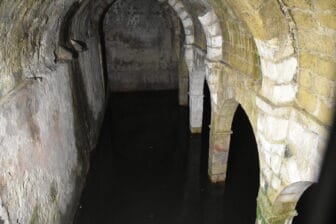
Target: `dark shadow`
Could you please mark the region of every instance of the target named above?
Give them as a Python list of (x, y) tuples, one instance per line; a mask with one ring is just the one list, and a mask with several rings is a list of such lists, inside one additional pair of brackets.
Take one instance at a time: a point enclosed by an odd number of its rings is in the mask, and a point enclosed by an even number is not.
[(239, 106), (233, 119), (231, 141), (228, 162), (228, 166), (226, 183), (224, 195), (224, 220), (234, 220), (234, 224), (251, 224), (255, 223), (256, 215), (256, 202), (259, 186), (259, 168), (258, 149), (254, 134), (248, 118), (243, 109)]
[(303, 194), (297, 204), (296, 209), (298, 213), (298, 216), (295, 217), (293, 221), (293, 224), (305, 224), (308, 222), (307, 218), (309, 213), (311, 209), (311, 205), (313, 202), (313, 198), (315, 197), (317, 189), (317, 185), (315, 184), (314, 184), (308, 188)]
[(111, 223), (120, 224), (129, 224), (133, 223), (144, 224), (158, 223), (163, 224), (169, 224), (176, 223), (179, 216), (183, 195), (188, 156), (188, 112), (186, 108), (180, 108), (177, 103), (177, 91), (162, 91), (155, 92), (115, 93), (111, 96), (98, 147), (92, 157), (90, 170), (86, 186), (82, 196), (81, 207), (78, 212), (76, 223), (81, 224)]
[(314, 223), (323, 224), (332, 224), (336, 223), (336, 177), (335, 172), (336, 168), (336, 164), (335, 160), (336, 156), (336, 143), (335, 139), (336, 131), (336, 112), (335, 110), (334, 118), (334, 122), (332, 127), (330, 130), (328, 145), (326, 149), (322, 166), (318, 182), (310, 187), (303, 195), (300, 199), (298, 203), (296, 208), (299, 214), (294, 220), (293, 224), (316, 224)]
[(204, 188), (208, 181), (208, 167), (209, 147), (209, 140), (210, 128), (209, 128), (211, 121), (211, 106), (210, 91), (206, 81), (205, 81), (204, 85), (204, 89), (203, 114), (202, 128), (201, 145), (201, 156), (200, 171), (202, 179), (203, 180), (207, 180), (202, 182), (202, 188), (203, 186)]

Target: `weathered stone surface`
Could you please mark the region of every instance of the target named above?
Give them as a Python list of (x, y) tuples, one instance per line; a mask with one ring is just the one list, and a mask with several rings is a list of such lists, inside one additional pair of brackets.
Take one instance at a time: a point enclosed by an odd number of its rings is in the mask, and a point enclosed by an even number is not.
[(293, 57), (286, 59), (280, 63), (274, 63), (274, 62), (261, 59), (261, 66), (263, 74), (267, 77), (275, 81), (279, 84), (290, 82), (292, 81), (297, 70), (297, 59)]
[(55, 72), (53, 78), (27, 83), (15, 93), (11, 94), (6, 101), (1, 103), (0, 116), (0, 137), (1, 141), (0, 150), (0, 176), (3, 181), (1, 189), (1, 199), (7, 209), (10, 223), (18, 222), (23, 223), (30, 223), (32, 219), (37, 223), (58, 223), (67, 220), (71, 220), (76, 196), (77, 188), (81, 182), (76, 182), (83, 178), (82, 174), (85, 170), (84, 162), (81, 158), (81, 151), (77, 147), (76, 142), (75, 123), (72, 95), (70, 85), (71, 81), (66, 66), (61, 66)]
[[(78, 28), (70, 32), (72, 27), (67, 18), (75, 11), (76, 7), (71, 8), (72, 1), (63, 2), (59, 1), (1, 1), (0, 6), (0, 36), (6, 46), (6, 51), (0, 51), (0, 66), (1, 70), (0, 89), (0, 196), (0, 220), (6, 223), (71, 223), (84, 181), (88, 163), (87, 155), (95, 145), (104, 109), (105, 94), (101, 55), (98, 45), (99, 36), (89, 41), (86, 56), (76, 54), (80, 49), (70, 47), (70, 35), (76, 35), (80, 40), (87, 39)], [(89, 21), (81, 17), (81, 25), (95, 35), (92, 31), (93, 21), (89, 26), (83, 24)]]
[(295, 85), (291, 84), (286, 84), (278, 85), (272, 81), (267, 78), (263, 78), (262, 89), (262, 95), (275, 104), (283, 104), (291, 102), (295, 99), (295, 96), (297, 91)]
[(3, 204), (0, 196), (0, 222), (4, 224), (9, 224), (8, 213), (5, 207), (3, 207)]
[[(150, 55), (147, 66), (137, 65), (138, 70), (151, 76), (142, 83), (154, 82), (165, 68), (170, 79), (157, 79), (158, 83), (170, 83), (172, 88), (180, 87), (180, 104), (187, 105), (187, 91), (190, 86), (191, 115), (196, 115), (197, 125), (191, 125), (192, 130), (200, 130), (202, 111), (202, 84), (193, 89), (194, 80), (187, 79), (198, 73), (205, 75), (211, 92), (212, 111), (216, 119), (212, 122), (209, 173), (213, 181), (225, 181), (230, 138), (221, 132), (229, 132), (236, 105), (241, 104), (249, 118), (258, 142), (261, 176), (261, 188), (258, 199), (258, 223), (290, 223), (295, 213), (295, 204), (309, 182), (317, 180), (334, 110), (336, 70), (335, 45), (335, 1), (277, 0), (196, 0), (143, 1), (153, 3), (154, 7), (143, 7), (142, 1), (134, 1), (140, 4), (137, 8), (126, 6), (122, 10), (117, 3), (110, 10), (110, 14), (118, 15), (113, 22), (115, 26), (108, 20), (109, 29), (105, 31), (105, 37), (108, 41), (114, 31), (124, 31), (125, 26), (130, 27), (145, 36), (143, 41), (119, 35), (117, 42), (132, 46), (133, 52), (124, 52), (115, 46), (104, 58), (99, 29), (103, 16), (112, 0), (84, 0), (72, 5), (76, 1), (46, 0), (27, 1), (11, 0), (2, 0), (0, 6), (0, 110), (0, 223), (66, 223), (71, 219), (86, 170), (86, 155), (94, 147), (103, 113), (107, 86), (102, 65), (106, 62), (119, 69), (127, 63), (142, 62), (146, 58), (137, 53), (144, 50)], [(110, 61), (115, 49), (123, 62)], [(146, 14), (151, 18), (141, 22), (141, 16)], [(145, 25), (149, 20), (160, 27)], [(110, 73), (110, 80), (116, 77)], [(128, 81), (125, 86), (130, 87)]]
[[(165, 11), (156, 0), (148, 1), (133, 1), (135, 0), (123, 1), (120, 0), (113, 4), (111, 8), (106, 15), (104, 22), (105, 42), (107, 57), (108, 58), (107, 65), (111, 90), (116, 91), (144, 90), (155, 89), (173, 89), (178, 87), (178, 59), (173, 48), (180, 44), (180, 40), (172, 43), (175, 28), (178, 33), (178, 28), (170, 17), (175, 16), (173, 9), (167, 8)], [(173, 5), (175, 12), (182, 12), (183, 5), (179, 2)], [(182, 20), (184, 27), (192, 26), (192, 20), (189, 18)]]
[(295, 10), (293, 10), (291, 11), (296, 24), (301, 27), (305, 29), (312, 29), (317, 27), (318, 25), (314, 18), (312, 13), (308, 13), (307, 11)]
[(311, 6), (311, 1), (301, 0), (284, 0), (284, 2), (287, 6), (292, 7), (304, 9), (309, 9), (312, 5)]
[(325, 77), (332, 80), (336, 80), (336, 76), (335, 72), (336, 68), (336, 64), (335, 61), (328, 59), (330, 60), (317, 56), (319, 55), (314, 55), (304, 51), (301, 51), (299, 59), (300, 59), (299, 63), (302, 68), (308, 69), (313, 72), (317, 74)]
[(335, 11), (333, 12), (323, 12), (316, 15), (317, 18), (320, 23), (325, 27), (336, 30), (336, 13)]
[(330, 57), (334, 57), (335, 52), (335, 48), (336, 42), (335, 35), (327, 33), (322, 33), (317, 30), (311, 31), (304, 30), (300, 30), (298, 33), (298, 40), (300, 43), (300, 47), (304, 50), (315, 52), (326, 55)]

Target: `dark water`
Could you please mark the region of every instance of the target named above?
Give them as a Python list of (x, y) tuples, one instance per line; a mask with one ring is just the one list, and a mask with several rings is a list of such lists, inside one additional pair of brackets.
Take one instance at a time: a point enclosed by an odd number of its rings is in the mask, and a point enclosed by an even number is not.
[(177, 91), (116, 93), (112, 95), (104, 123), (98, 147), (92, 155), (91, 168), (88, 175), (87, 183), (82, 195), (81, 204), (77, 214), (75, 224), (95, 224), (99, 223), (124, 224), (215, 224), (219, 223), (240, 224), (251, 224), (255, 222), (256, 199), (258, 184), (258, 165), (256, 145), (251, 128), (243, 111), (238, 109), (233, 125), (232, 147), (229, 158), (228, 180), (226, 184), (210, 184), (207, 177), (207, 161), (210, 114), (209, 94), (205, 99), (205, 110), (203, 134), (198, 136), (190, 135), (188, 128), (188, 108), (177, 106)]

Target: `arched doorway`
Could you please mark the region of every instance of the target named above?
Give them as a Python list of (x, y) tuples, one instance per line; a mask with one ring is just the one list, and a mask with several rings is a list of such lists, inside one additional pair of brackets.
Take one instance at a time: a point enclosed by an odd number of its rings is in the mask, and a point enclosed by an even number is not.
[(235, 113), (232, 125), (232, 131), (228, 161), (227, 174), (225, 183), (224, 200), (224, 220), (230, 223), (242, 224), (249, 223), (254, 223), (256, 218), (256, 208), (257, 202), (256, 202), (259, 186), (259, 164), (257, 143), (256, 142), (252, 127), (246, 114), (240, 105), (238, 107)]

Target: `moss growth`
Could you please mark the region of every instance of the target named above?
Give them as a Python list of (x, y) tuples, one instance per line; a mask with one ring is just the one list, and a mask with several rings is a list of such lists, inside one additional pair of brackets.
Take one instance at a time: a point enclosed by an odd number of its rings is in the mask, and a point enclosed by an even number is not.
[(37, 205), (35, 205), (32, 215), (30, 219), (29, 224), (38, 224), (39, 217), (38, 212), (39, 214), (39, 206)]
[(260, 223), (262, 224), (267, 224), (267, 223), (262, 213), (262, 211), (260, 207), (259, 206), (258, 204), (257, 208), (257, 212), (256, 210), (257, 214), (257, 220), (262, 222)]

